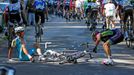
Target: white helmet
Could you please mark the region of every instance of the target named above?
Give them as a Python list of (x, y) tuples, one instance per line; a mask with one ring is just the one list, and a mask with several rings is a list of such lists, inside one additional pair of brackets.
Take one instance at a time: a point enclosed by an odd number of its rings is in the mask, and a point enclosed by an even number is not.
[(24, 31), (24, 27), (20, 26), (15, 28), (15, 33)]

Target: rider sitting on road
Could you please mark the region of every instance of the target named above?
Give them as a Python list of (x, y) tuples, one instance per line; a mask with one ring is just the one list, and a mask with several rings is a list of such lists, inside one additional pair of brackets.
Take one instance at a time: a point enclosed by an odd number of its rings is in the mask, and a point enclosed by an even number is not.
[[(37, 53), (39, 56), (38, 60), (45, 60), (42, 55), (41, 50), (42, 49), (40, 49), (38, 44), (34, 44), (34, 48), (33, 48), (29, 50), (28, 50), (26, 46), (26, 42), (24, 38), (24, 27), (16, 27), (15, 30), (15, 32), (17, 36), (15, 39), (14, 38), (11, 45), (14, 49), (14, 46), (18, 52), (18, 57), (20, 61), (30, 61), (28, 60), (33, 61), (33, 56), (37, 51)], [(11, 58), (9, 61), (12, 60)]]
[(114, 45), (121, 42), (122, 40), (123, 42), (124, 37), (121, 31), (119, 30), (121, 29), (116, 29), (118, 28), (114, 29), (108, 29), (100, 32), (98, 31), (93, 32), (92, 36), (93, 40), (94, 41), (96, 46), (95, 47), (93, 50), (95, 52), (96, 52), (98, 44), (102, 41), (103, 43), (104, 41), (103, 46), (103, 47), (107, 57), (109, 58), (102, 61), (104, 62), (102, 63), (107, 64), (113, 64), (113, 62), (111, 54), (110, 46), (113, 45)]

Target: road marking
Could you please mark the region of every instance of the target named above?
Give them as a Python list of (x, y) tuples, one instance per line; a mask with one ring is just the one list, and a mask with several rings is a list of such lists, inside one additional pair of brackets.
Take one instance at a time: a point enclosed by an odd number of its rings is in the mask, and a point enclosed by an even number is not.
[(51, 24), (56, 24), (54, 23), (63, 24), (61, 23), (67, 24), (71, 24), (82, 23), (80, 22), (46, 22), (44, 23)]
[[(87, 28), (87, 26), (44, 26), (44, 28), (71, 28), (69, 29), (74, 28)], [(102, 30), (102, 26), (97, 26), (97, 28), (101, 28)], [(116, 28), (120, 28), (120, 26), (116, 26)]]

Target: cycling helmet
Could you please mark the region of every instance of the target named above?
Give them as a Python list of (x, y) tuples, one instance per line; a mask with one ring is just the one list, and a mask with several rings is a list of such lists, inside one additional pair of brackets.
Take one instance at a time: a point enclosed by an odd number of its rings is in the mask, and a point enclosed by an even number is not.
[(15, 33), (22, 32), (24, 31), (24, 27), (18, 26), (20, 27), (16, 27), (15, 29)]
[(95, 42), (96, 40), (96, 35), (100, 32), (98, 31), (94, 31), (92, 34), (92, 38)]

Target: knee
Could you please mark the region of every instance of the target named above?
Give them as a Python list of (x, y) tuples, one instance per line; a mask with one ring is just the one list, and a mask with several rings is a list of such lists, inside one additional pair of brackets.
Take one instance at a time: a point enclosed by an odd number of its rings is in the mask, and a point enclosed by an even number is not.
[(104, 49), (106, 47), (108, 47), (110, 46), (109, 42), (105, 42), (103, 45)]

